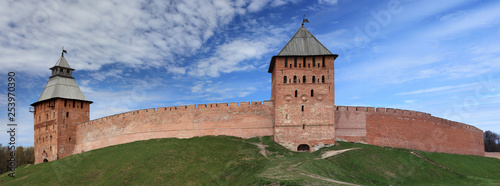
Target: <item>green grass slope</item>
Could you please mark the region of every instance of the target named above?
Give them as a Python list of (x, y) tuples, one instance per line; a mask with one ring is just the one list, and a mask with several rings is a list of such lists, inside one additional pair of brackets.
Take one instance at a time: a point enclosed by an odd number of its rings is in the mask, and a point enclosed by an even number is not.
[[(35, 184), (54, 185), (134, 185), (141, 184), (184, 185), (264, 185), (268, 184), (293, 185), (337, 185), (333, 180), (364, 185), (401, 185), (430, 184), (440, 185), (444, 184), (455, 185), (500, 185), (500, 160), (485, 157), (422, 152), (403, 149), (380, 147), (369, 145), (338, 142), (336, 146), (322, 149), (314, 153), (292, 152), (273, 142), (271, 137), (246, 139), (224, 136), (206, 136), (187, 139), (157, 139), (124, 144), (91, 151), (71, 156), (52, 162), (18, 168), (16, 178), (11, 178), (4, 174), (0, 176), (0, 185), (31, 185)], [(327, 151), (344, 149), (359, 148), (325, 159), (321, 159), (321, 154)], [(266, 157), (262, 155), (263, 150), (255, 144), (264, 145)]]

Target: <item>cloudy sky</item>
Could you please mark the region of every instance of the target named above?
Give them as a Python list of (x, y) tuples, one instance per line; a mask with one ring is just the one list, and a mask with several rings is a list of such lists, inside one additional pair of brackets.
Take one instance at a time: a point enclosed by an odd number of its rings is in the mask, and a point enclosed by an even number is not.
[[(323, 0), (314, 1), (302, 0), (202, 0), (165, 1), (161, 0), (104, 2), (100, 0), (74, 1), (0, 0), (0, 60), (1, 86), (4, 91), (0, 92), (1, 114), (0, 130), (7, 131), (6, 93), (8, 72), (16, 72), (16, 92), (18, 145), (33, 145), (33, 115), (28, 111), (29, 105), (37, 100), (50, 76), (50, 68), (58, 61), (62, 45), (68, 52), (65, 57), (75, 70), (74, 77), (88, 99), (94, 101), (91, 107), (91, 119), (138, 109), (191, 104), (270, 100), (271, 75), (267, 71), (271, 57), (277, 54), (299, 28), (304, 14), (311, 21), (304, 26), (333, 53), (339, 54), (336, 64), (336, 105), (387, 107), (422, 111), (440, 117), (473, 125), (482, 130), (491, 130), (500, 134), (500, 2), (472, 0), (428, 1), (387, 0), (381, 1)], [(7, 144), (8, 137), (5, 132), (0, 132), (0, 143)]]

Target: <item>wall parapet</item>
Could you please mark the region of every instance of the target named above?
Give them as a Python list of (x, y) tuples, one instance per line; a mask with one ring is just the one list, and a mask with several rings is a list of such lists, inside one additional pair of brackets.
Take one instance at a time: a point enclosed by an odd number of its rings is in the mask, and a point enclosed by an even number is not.
[(438, 125), (442, 124), (465, 129), (476, 132), (482, 133), (481, 130), (474, 126), (459, 122), (449, 120), (433, 116), (431, 114), (417, 111), (408, 110), (391, 108), (375, 107), (353, 106), (335, 106), (335, 111), (352, 111), (372, 113), (383, 114), (387, 114), (399, 116), (414, 117), (431, 120)]
[(218, 103), (199, 104), (193, 105), (187, 105), (175, 106), (163, 107), (144, 109), (135, 110), (116, 114), (99, 118), (85, 122), (76, 124), (82, 126), (91, 125), (95, 123), (100, 123), (107, 120), (112, 119), (116, 117), (124, 117), (137, 114), (144, 113), (158, 112), (181, 111), (189, 111), (197, 109), (202, 109), (206, 110), (213, 109), (219, 109), (232, 108), (247, 107), (258, 106), (256, 107), (267, 106), (273, 106), (273, 100), (266, 100), (264, 101), (238, 102)]

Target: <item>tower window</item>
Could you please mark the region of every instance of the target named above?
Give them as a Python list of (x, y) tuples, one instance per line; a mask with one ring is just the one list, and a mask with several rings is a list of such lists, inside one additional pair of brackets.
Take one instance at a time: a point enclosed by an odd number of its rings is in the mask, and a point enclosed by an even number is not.
[(313, 67), (315, 67), (315, 58), (314, 56), (312, 61)]
[(315, 83), (315, 79), (316, 80), (314, 75), (313, 77), (312, 75), (312, 83)]
[(283, 80), (286, 85), (287, 82), (287, 76), (284, 76)]
[(306, 76), (303, 76), (303, 83), (306, 83)]
[(68, 106), (67, 105), (67, 100), (65, 100), (64, 103), (64, 107)]
[(293, 81), (293, 83), (297, 83), (297, 76), (294, 76)]
[(66, 117), (69, 117), (69, 112), (66, 112)]
[(52, 141), (52, 136), (50, 134), (50, 141)]
[(322, 76), (322, 83), (325, 83), (325, 76)]
[(81, 103), (80, 108), (83, 109), (83, 101), (81, 101)]
[(288, 61), (286, 56), (285, 59), (285, 68), (288, 67)]
[(306, 64), (306, 59), (307, 58), (303, 57), (303, 65), (305, 68)]
[(296, 91), (295, 89), (295, 97), (297, 97), (298, 93), (297, 89)]
[(71, 137), (70, 136), (68, 140), (71, 141)]
[(318, 68), (321, 67), (319, 62), (318, 64)]
[(305, 129), (305, 124), (303, 124), (302, 127), (302, 129)]
[(325, 67), (325, 56), (323, 56), (322, 61), (322, 67)]
[(75, 108), (75, 100), (73, 100), (73, 108)]
[(294, 60), (294, 67), (297, 67), (297, 57), (295, 57)]
[(314, 91), (315, 90), (311, 89), (311, 97), (315, 96), (314, 95)]
[(304, 105), (302, 105), (301, 110), (302, 111), (304, 111)]
[(308, 65), (308, 68), (310, 68), (310, 62)]

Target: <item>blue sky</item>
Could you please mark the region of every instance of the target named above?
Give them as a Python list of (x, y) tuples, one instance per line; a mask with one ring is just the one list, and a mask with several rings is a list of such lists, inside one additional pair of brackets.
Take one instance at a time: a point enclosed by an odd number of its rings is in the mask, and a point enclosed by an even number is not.
[[(18, 145), (33, 145), (33, 116), (28, 111), (29, 105), (37, 100), (50, 76), (50, 68), (57, 62), (63, 45), (68, 52), (65, 57), (75, 70), (74, 77), (88, 99), (94, 101), (91, 107), (91, 119), (133, 110), (177, 105), (270, 100), (271, 76), (267, 71), (271, 57), (277, 54), (299, 28), (304, 14), (311, 21), (304, 26), (333, 53), (339, 54), (336, 63), (336, 105), (387, 107), (415, 110), (500, 133), (500, 1), (408, 1), (404, 0), (378, 1), (328, 0), (308, 1), (304, 0), (172, 1), (131, 1), (107, 2), (95, 0), (83, 1), (0, 1), (0, 72), (3, 76), (2, 87), (7, 88), (7, 72), (16, 71), (17, 97)], [(0, 130), (7, 131), (6, 90), (0, 93), (1, 108), (5, 113), (0, 115)], [(0, 143), (5, 144), (8, 138), (4, 131), (0, 136)]]

